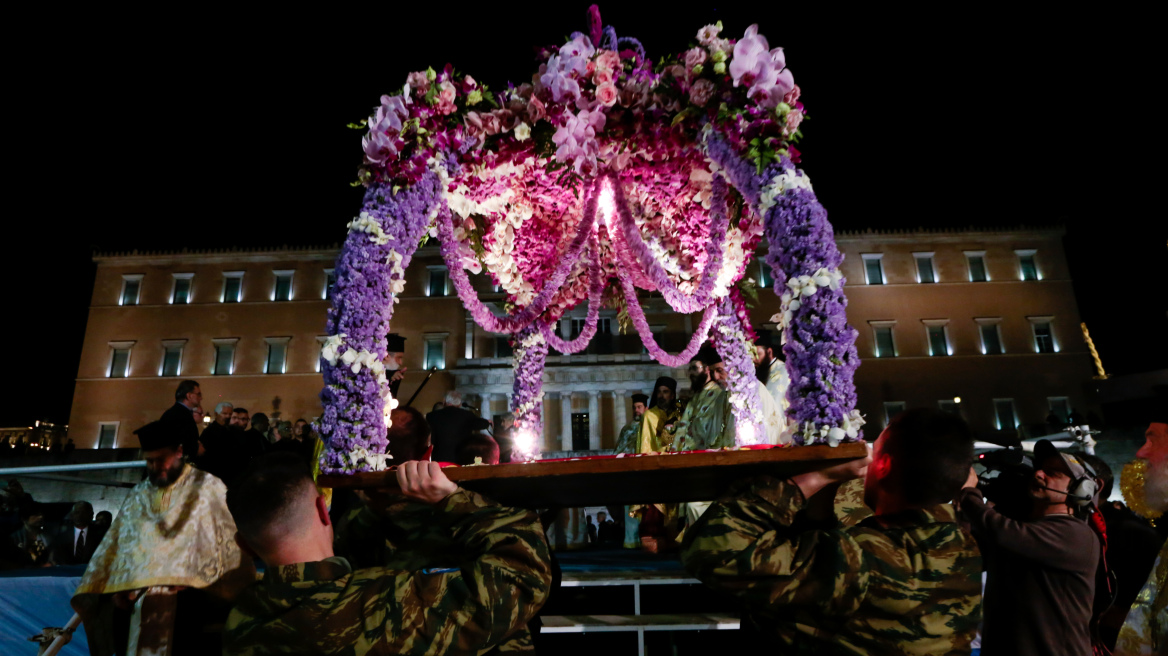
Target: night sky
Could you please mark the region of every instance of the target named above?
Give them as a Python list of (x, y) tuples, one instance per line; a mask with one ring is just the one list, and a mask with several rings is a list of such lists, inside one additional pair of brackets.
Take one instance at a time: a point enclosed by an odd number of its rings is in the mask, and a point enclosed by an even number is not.
[[(312, 13), (287, 5), (266, 14), (169, 15), (101, 9), (7, 17), (5, 274), (10, 283), (2, 334), (8, 349), (0, 426), (30, 424), (34, 419), (67, 422), (92, 287), (92, 250), (332, 244), (343, 240), (346, 222), (359, 210), (361, 190), (350, 187), (361, 159), (360, 132), (344, 127), (367, 116), (383, 93), (397, 93), (409, 71), (449, 63), (494, 87), (527, 81), (536, 68), (532, 47), (562, 43), (569, 32), (586, 29), (586, 2), (533, 4), (416, 3), (426, 11), (403, 9), (404, 3), (348, 3), (345, 12)], [(619, 35), (639, 37), (652, 58), (686, 49), (701, 26), (721, 18), (731, 38), (756, 21), (773, 46), (783, 46), (807, 108), (802, 163), (837, 229), (1039, 225), (1063, 224), (1079, 305), (1109, 372), (1119, 374), (1168, 367), (1168, 220), (1158, 192), (1162, 189), (1163, 113), (1155, 102), (1164, 87), (1153, 17), (1136, 13), (1019, 13), (1016, 7), (950, 8), (935, 4), (921, 12), (882, 7), (812, 11), (792, 3), (715, 4), (617, 3), (600, 8)]]

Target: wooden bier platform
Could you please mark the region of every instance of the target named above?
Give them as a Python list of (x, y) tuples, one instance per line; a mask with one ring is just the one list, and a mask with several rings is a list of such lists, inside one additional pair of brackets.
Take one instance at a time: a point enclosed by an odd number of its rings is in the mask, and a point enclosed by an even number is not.
[[(451, 480), (468, 489), (478, 492), (506, 505), (533, 508), (684, 502), (716, 499), (736, 480), (763, 474), (785, 477), (866, 456), (866, 446), (859, 442), (830, 447), (825, 445), (734, 451), (699, 452), (635, 457), (606, 457), (467, 467), (450, 467), (443, 470)], [(322, 475), (317, 482), (324, 487), (343, 488), (397, 488), (396, 473), (391, 471), (366, 472), (349, 475)]]

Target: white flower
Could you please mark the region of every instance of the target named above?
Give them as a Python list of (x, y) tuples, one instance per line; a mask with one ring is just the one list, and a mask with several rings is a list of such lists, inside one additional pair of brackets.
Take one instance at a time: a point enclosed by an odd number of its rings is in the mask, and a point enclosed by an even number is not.
[(354, 349), (350, 347), (345, 352), (341, 357), (341, 360), (346, 366), (351, 365), (356, 361), (360, 353)]
[(514, 128), (514, 134), (517, 140), (522, 141), (529, 139), (531, 134), (531, 129), (529, 125), (524, 122), (522, 122)]

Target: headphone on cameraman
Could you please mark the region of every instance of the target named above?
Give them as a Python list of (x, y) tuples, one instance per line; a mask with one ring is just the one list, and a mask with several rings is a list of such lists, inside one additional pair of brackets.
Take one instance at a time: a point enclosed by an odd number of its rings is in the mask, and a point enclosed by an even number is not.
[(1096, 480), (1097, 475), (1093, 468), (1083, 458), (1067, 454), (1084, 468), (1085, 474), (1071, 482), (1066, 493), (1068, 500), (1068, 505), (1072, 505), (1076, 508), (1081, 509), (1091, 504), (1098, 489)]

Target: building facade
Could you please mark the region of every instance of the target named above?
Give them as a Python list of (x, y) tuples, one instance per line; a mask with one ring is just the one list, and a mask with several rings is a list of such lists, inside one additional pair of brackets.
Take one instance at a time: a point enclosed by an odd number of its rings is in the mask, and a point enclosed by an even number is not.
[[(961, 412), (984, 437), (1036, 432), (1049, 414), (1091, 411), (1085, 384), (1091, 379), (1091, 360), (1079, 330), (1079, 319), (1058, 228), (944, 232), (840, 233), (836, 240), (845, 254), (849, 321), (861, 332), (857, 343), (863, 362), (857, 374), (859, 405), (874, 432), (901, 409), (926, 405)], [(70, 421), (70, 434), (79, 448), (135, 447), (134, 429), (154, 419), (173, 403), (174, 388), (185, 378), (200, 381), (207, 411), (222, 400), (282, 419), (312, 418), (320, 414), (319, 356), (337, 252), (334, 247), (274, 250), (100, 254), (94, 257), (98, 267)], [(483, 332), (460, 305), (437, 247), (422, 247), (407, 272), (407, 285), (394, 314), (392, 330), (406, 338), (406, 373), (399, 399), (426, 412), (453, 387), (490, 419), (505, 414), (512, 383), (508, 337)], [(586, 352), (569, 356), (550, 353), (545, 374), (544, 451), (579, 451), (611, 448), (621, 427), (631, 418), (631, 394), (648, 391), (659, 375), (675, 376), (683, 395), (689, 386), (683, 372), (652, 362), (635, 333), (621, 334), (615, 310), (605, 310), (596, 337)], [(674, 314), (657, 294), (641, 298), (649, 323), (662, 346), (675, 353), (686, 344), (698, 317)], [(775, 294), (762, 289), (753, 315), (757, 325), (766, 325), (780, 304)], [(483, 300), (500, 308), (505, 297), (482, 275), (472, 278)], [(584, 326), (583, 306), (560, 320), (561, 334), (573, 338)], [(747, 275), (769, 286), (760, 258), (754, 261)]]

